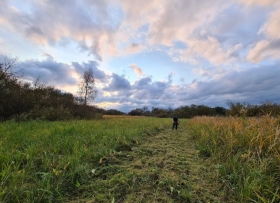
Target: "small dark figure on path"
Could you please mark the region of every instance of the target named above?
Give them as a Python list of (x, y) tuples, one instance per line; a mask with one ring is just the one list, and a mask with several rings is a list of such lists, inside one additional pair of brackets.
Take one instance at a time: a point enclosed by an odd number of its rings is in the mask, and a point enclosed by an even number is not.
[(173, 123), (172, 130), (173, 130), (175, 126), (176, 129), (176, 131), (179, 123), (179, 121), (176, 115), (174, 113), (173, 119)]

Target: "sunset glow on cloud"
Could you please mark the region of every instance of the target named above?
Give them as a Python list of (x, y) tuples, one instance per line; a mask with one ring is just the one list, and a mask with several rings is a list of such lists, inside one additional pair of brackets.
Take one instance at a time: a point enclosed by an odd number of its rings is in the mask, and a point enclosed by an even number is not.
[(212, 107), (221, 106), (227, 107), (227, 101), (240, 102), (247, 102), (256, 104), (268, 101), (280, 103), (280, 79), (280, 0), (202, 0), (198, 1), (194, 0), (144, 0), (140, 1), (118, 0), (93, 1), (87, 0), (45, 0), (41, 1), (31, 0), (2, 0), (0, 4), (0, 54), (8, 54), (14, 57), (19, 57), (21, 67), (27, 80), (31, 81), (39, 78), (49, 85), (76, 94), (80, 77), (87, 68), (93, 68), (98, 91), (98, 95), (95, 105), (108, 109), (113, 108), (126, 112), (135, 108), (150, 107), (175, 108), (182, 105), (201, 104), (207, 105)]

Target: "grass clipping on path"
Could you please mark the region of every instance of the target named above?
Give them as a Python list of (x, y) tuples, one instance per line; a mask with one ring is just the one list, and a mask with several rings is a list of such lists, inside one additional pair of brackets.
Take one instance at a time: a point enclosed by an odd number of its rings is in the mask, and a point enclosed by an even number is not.
[(98, 167), (93, 170), (92, 177), (92, 184), (88, 185), (84, 185), (79, 188), (81, 193), (78, 197), (73, 199), (70, 203), (87, 202), (117, 202), (121, 203), (172, 202), (182, 203), (185, 202), (223, 202), (224, 195), (218, 183), (218, 174), (216, 168), (204, 158), (200, 158), (193, 142), (190, 138), (186, 130), (186, 125), (181, 123), (188, 123), (182, 120), (178, 130), (166, 129), (157, 134), (146, 136), (130, 148), (126, 148), (113, 152), (109, 155), (100, 159)]
[(45, 122), (9, 123), (1, 123), (0, 128), (1, 144), (0, 149), (1, 177), (0, 202), (69, 202), (73, 203), (90, 202), (134, 203), (141, 202), (223, 202), (223, 192), (217, 182), (218, 176), (216, 168), (204, 158), (200, 158), (194, 144), (186, 130), (188, 121), (182, 119), (178, 130), (171, 131), (172, 119), (144, 118), (111, 118), (98, 121)]
[(200, 154), (210, 157), (218, 163), (217, 167), (229, 195), (235, 196), (238, 202), (258, 202), (265, 203), (280, 202), (280, 131), (279, 127), (280, 123), (280, 117), (274, 118), (268, 116), (256, 118), (236, 117), (197, 117), (191, 120), (190, 127), (193, 137), (198, 141), (199, 145)]

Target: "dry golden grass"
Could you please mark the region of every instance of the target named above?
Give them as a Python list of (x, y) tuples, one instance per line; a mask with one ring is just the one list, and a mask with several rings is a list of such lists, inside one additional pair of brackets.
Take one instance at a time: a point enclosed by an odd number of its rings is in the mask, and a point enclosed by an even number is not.
[(145, 116), (137, 116), (123, 115), (103, 115), (103, 118), (137, 118), (141, 117), (140, 118)]
[(202, 136), (212, 136), (216, 137), (218, 143), (228, 144), (232, 147), (237, 146), (243, 146), (247, 148), (248, 153), (256, 155), (259, 157), (263, 155), (266, 156), (275, 155), (279, 155), (280, 151), (280, 129), (279, 127), (280, 119), (274, 118), (267, 116), (256, 118), (251, 118), (229, 117), (226, 118), (222, 117), (197, 117), (192, 119), (192, 123), (202, 126), (207, 126), (207, 132), (205, 129), (201, 129)]
[(280, 192), (279, 194), (280, 185), (280, 130), (279, 126), (280, 122), (280, 117), (274, 118), (267, 115), (266, 116), (253, 118), (239, 117), (197, 117), (192, 119), (190, 123), (190, 127), (194, 136), (198, 140), (202, 153), (210, 155), (221, 164), (220, 171), (224, 179), (228, 182), (231, 189), (239, 195), (239, 201), (244, 202), (280, 202)]

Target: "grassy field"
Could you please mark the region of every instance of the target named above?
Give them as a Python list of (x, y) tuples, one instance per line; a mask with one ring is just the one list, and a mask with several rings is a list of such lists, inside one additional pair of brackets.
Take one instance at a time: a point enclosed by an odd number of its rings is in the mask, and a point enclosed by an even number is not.
[(1, 181), (0, 190), (0, 203), (9, 202), (63, 202), (66, 196), (70, 194), (82, 185), (88, 184), (90, 178), (96, 167), (106, 161), (105, 157), (110, 154), (130, 147), (137, 143), (139, 139), (150, 134), (154, 134), (170, 125), (170, 119), (138, 118), (124, 118), (112, 119), (108, 118), (103, 120), (87, 121), (47, 122), (28, 122), (22, 123), (10, 122), (0, 123), (0, 177)]
[(13, 202), (69, 202), (73, 203), (92, 202), (148, 202), (152, 200), (156, 202), (246, 202), (275, 203), (280, 202), (280, 118), (272, 118), (268, 116), (258, 118), (234, 117), (197, 117), (190, 120), (180, 119), (179, 131), (171, 130), (172, 119), (165, 119), (141, 117), (122, 117), (106, 116), (103, 120), (83, 121), (51, 122), (8, 122), (0, 124), (0, 203)]
[(228, 194), (235, 197), (238, 202), (260, 202), (265, 203), (280, 202), (280, 127), (280, 117), (274, 118), (267, 116), (257, 118), (235, 117), (197, 117), (191, 120), (189, 124), (192, 135), (197, 141), (201, 155), (212, 158), (217, 164), (217, 168), (221, 176), (221, 179), (224, 183), (224, 187), (228, 190)]

